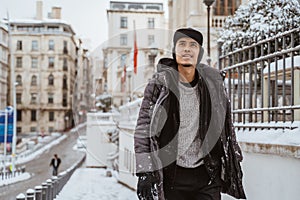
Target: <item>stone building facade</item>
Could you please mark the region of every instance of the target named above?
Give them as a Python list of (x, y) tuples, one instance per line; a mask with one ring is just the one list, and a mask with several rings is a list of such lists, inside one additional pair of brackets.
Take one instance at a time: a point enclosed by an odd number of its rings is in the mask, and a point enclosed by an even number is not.
[(9, 75), (8, 58), (9, 53), (8, 44), (8, 31), (6, 25), (0, 22), (0, 110), (4, 110), (7, 105), (8, 97), (9, 97), (8, 92), (9, 80), (10, 80), (8, 76)]
[(61, 131), (71, 127), (73, 123), (72, 106), (74, 85), (76, 72), (77, 52), (78, 50), (76, 44), (75, 34), (71, 26), (61, 19), (61, 7), (53, 7), (48, 19), (43, 18), (42, 2), (38, 0), (37, 5), (36, 19), (20, 20), (10, 20), (12, 43), (11, 49), (15, 72), (16, 88), (17, 116), (17, 133), (33, 133), (46, 134), (55, 131)]

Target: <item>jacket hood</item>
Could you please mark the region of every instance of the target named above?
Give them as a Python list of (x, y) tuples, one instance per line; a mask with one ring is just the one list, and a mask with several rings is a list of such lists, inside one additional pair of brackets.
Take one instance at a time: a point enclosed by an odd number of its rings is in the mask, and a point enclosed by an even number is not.
[(167, 69), (171, 67), (172, 68), (176, 70), (177, 72), (177, 64), (174, 59), (170, 58), (161, 58), (158, 63), (157, 66), (157, 72), (161, 72), (166, 70)]

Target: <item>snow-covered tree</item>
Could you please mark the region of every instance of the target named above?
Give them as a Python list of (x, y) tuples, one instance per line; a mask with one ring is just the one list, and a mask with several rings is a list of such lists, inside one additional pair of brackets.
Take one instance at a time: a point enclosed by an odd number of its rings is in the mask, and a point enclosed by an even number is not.
[(225, 21), (224, 27), (220, 34), (220, 38), (219, 41), (223, 42), (222, 50), (235, 49), (242, 45), (249, 44), (250, 41), (260, 40), (284, 31), (284, 29), (288, 30), (294, 27), (299, 27), (300, 23), (300, 6), (298, 0), (252, 0), (246, 5), (241, 5), (233, 16), (229, 16)]

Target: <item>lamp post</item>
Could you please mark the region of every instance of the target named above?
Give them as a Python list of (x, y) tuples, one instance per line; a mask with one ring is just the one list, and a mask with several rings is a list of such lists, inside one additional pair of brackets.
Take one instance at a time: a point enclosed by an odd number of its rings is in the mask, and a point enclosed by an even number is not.
[(151, 78), (153, 74), (155, 71), (155, 59), (158, 54), (158, 50), (157, 46), (153, 41), (149, 47), (149, 67), (150, 67), (148, 72), (146, 74), (147, 78)]
[(132, 82), (131, 79), (133, 71), (133, 67), (129, 66), (131, 67), (126, 68), (126, 73), (128, 77), (128, 83), (129, 81), (128, 89), (129, 101), (131, 101), (131, 86)]
[(203, 1), (204, 3), (207, 7), (207, 53), (208, 57), (207, 60), (209, 67), (210, 65), (211, 60), (210, 55), (210, 7), (214, 2), (216, 0), (205, 0)]

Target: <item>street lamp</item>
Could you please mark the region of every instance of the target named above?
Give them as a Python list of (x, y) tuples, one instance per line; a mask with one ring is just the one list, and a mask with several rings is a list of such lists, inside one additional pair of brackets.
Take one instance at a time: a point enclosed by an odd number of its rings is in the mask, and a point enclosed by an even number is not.
[(150, 66), (154, 66), (155, 62), (155, 57), (157, 56), (158, 52), (158, 48), (157, 48), (155, 43), (152, 43), (150, 46), (150, 55), (149, 53)]
[(214, 2), (216, 0), (205, 0), (203, 1), (204, 3), (207, 7), (207, 53), (208, 57), (207, 60), (209, 67), (210, 65), (211, 60), (210, 55), (210, 7)]
[(129, 84), (128, 89), (129, 97), (129, 101), (131, 101), (131, 83), (132, 83), (131, 79), (133, 71), (133, 67), (131, 66), (127, 68), (126, 69), (126, 73), (128, 77)]

